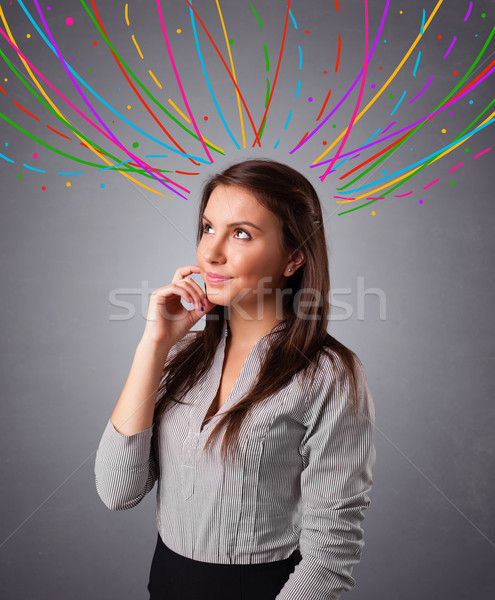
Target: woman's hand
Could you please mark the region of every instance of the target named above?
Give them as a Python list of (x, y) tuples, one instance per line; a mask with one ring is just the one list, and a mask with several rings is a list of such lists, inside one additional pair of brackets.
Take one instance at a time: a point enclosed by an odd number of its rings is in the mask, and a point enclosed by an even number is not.
[[(177, 269), (171, 283), (154, 291), (150, 297), (147, 320), (143, 338), (156, 344), (166, 343), (170, 347), (179, 341), (192, 327), (199, 319), (216, 305), (205, 298), (205, 293), (195, 281), (188, 277), (192, 273), (201, 273), (199, 267), (195, 265), (188, 265)], [(186, 302), (194, 304), (194, 308), (190, 311), (181, 304), (181, 298)]]

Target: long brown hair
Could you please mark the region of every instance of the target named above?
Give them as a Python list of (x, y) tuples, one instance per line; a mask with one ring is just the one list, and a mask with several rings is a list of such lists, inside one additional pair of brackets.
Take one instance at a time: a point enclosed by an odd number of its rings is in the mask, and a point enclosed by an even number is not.
[[(268, 159), (252, 159), (235, 164), (208, 179), (203, 188), (197, 226), (197, 245), (203, 236), (202, 217), (211, 193), (219, 185), (240, 187), (252, 193), (260, 204), (275, 214), (280, 219), (284, 248), (289, 255), (301, 247), (305, 258), (304, 262), (288, 280), (286, 291), (282, 296), (285, 319), (279, 335), (269, 337), (268, 349), (260, 368), (258, 379), (247, 395), (222, 415), (205, 444), (205, 451), (223, 427), (227, 427), (221, 448), (221, 455), (224, 460), (229, 450), (234, 455), (242, 422), (250, 408), (271, 396), (286, 385), (295, 374), (300, 372), (304, 378), (308, 377), (311, 365), (311, 388), (318, 366), (321, 353), (326, 353), (335, 366), (335, 353), (340, 359), (349, 377), (353, 415), (357, 417), (359, 401), (356, 366), (362, 364), (354, 353), (327, 332), (330, 309), (330, 280), (327, 251), (321, 206), (316, 191), (310, 182), (296, 170), (284, 164)], [(164, 365), (154, 413), (154, 420), (161, 416), (170, 402), (183, 403), (181, 399), (201, 378), (211, 366), (221, 337), (225, 320), (225, 306), (217, 305), (207, 313), (205, 329), (189, 333), (187, 343)], [(320, 296), (317, 303), (311, 296), (305, 301), (305, 289)], [(299, 305), (301, 300), (307, 308), (302, 319)], [(295, 307), (295, 297), (299, 290), (298, 301)]]

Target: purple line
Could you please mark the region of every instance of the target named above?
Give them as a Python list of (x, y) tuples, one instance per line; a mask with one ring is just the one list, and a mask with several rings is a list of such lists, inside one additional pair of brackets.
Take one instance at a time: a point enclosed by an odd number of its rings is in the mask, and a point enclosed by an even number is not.
[(474, 3), (470, 2), (470, 6), (469, 7), (466, 15), (464, 19), (464, 23), (468, 19), (472, 9), (473, 4)]
[(421, 91), (410, 101), (409, 100), (409, 104), (413, 103), (428, 87), (430, 84), (433, 78), (433, 75), (432, 75), (427, 83)]
[[(375, 145), (393, 137), (435, 116), (442, 111), (446, 109), (466, 95), (470, 93), (488, 77), (495, 72), (495, 67), (492, 67), (492, 69), (476, 82), (475, 85), (467, 89), (456, 98), (452, 100), (442, 107), (429, 115), (413, 123), (408, 125), (401, 129), (385, 137), (361, 147), (357, 148), (352, 151), (340, 155), (339, 157), (343, 158), (349, 155)], [(331, 162), (330, 160), (322, 161), (311, 166), (313, 167)]]
[(381, 133), (383, 134), (394, 125), (398, 123), (397, 122), (393, 122), (389, 124), (389, 126)]
[[(361, 79), (364, 68), (364, 65), (357, 77), (349, 89), (338, 104), (322, 122), (294, 148), (288, 153), (292, 154), (301, 147), (315, 134), (316, 134), (319, 130), (341, 106), (349, 96), (359, 80)], [(368, 62), (370, 61), (375, 49), (381, 34), (386, 17), (390, 0), (387, 0), (381, 22), (373, 45), (368, 57)]]
[(75, 80), (66, 65), (66, 63), (60, 52), (43, 15), (39, 5), (38, 0), (33, 0), (43, 25), (64, 68), (66, 72), (79, 94), (93, 114), (110, 136), (113, 142), (121, 148), (126, 154), (132, 158), (139, 164), (152, 176), (160, 183), (172, 191), (187, 200), (187, 198), (176, 190), (171, 187), (153, 173), (150, 166), (143, 162), (136, 156), (127, 150), (114, 135), (92, 106)]
[(454, 37), (446, 53), (443, 57), (444, 60), (447, 57), (455, 43), (457, 38), (456, 38), (455, 34)]

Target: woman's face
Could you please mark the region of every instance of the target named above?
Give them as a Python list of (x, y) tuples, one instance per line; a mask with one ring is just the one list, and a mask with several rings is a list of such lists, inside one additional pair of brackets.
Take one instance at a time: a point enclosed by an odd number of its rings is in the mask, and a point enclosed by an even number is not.
[[(196, 259), (206, 286), (208, 297), (211, 303), (243, 309), (254, 319), (263, 319), (263, 307), (275, 307), (277, 300), (274, 288), (284, 289), (287, 279), (283, 275), (287, 264), (288, 256), (283, 248), (281, 225), (277, 217), (270, 211), (261, 205), (249, 191), (239, 187), (221, 185), (216, 187), (211, 194), (203, 215), (203, 234), (197, 249)], [(207, 271), (232, 278), (218, 284), (207, 283)], [(251, 223), (235, 224), (247, 221)]]

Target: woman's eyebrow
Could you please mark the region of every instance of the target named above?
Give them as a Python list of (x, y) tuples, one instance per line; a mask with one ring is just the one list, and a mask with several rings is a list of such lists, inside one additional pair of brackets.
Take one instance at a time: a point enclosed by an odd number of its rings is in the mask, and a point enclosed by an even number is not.
[[(238, 222), (234, 222), (229, 224), (228, 227), (243, 225), (248, 225), (255, 228), (264, 233), (264, 231), (258, 226), (248, 221), (240, 221)], [(212, 224), (212, 222), (204, 215), (203, 214), (203, 219), (209, 223)]]

